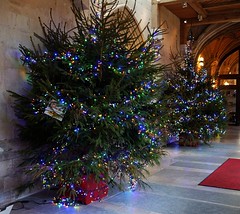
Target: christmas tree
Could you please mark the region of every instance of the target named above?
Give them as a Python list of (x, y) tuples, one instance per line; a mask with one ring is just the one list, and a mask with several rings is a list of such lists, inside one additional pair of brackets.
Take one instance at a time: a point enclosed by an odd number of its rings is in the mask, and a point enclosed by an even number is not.
[(184, 57), (173, 57), (173, 71), (166, 74), (162, 83), (162, 90), (159, 101), (163, 107), (168, 107), (160, 109), (167, 109), (167, 111), (162, 112), (168, 119), (166, 123), (166, 132), (168, 137), (175, 136), (179, 136), (179, 144), (196, 146), (200, 142), (208, 143), (212, 139), (225, 133), (227, 123), (226, 108), (226, 104), (225, 99), (220, 90), (213, 87), (212, 81), (205, 68), (201, 67), (201, 69), (197, 70), (196, 63), (194, 63), (194, 55), (192, 52), (193, 38), (191, 34), (186, 46), (186, 51)]
[[(79, 193), (76, 186), (80, 184), (83, 176), (94, 176), (96, 180), (103, 180), (108, 183), (121, 187), (126, 181), (137, 181), (139, 185), (144, 185), (146, 166), (158, 164), (161, 157), (165, 153), (159, 140), (160, 130), (160, 124), (156, 124), (158, 106), (154, 99), (159, 90), (159, 85), (156, 77), (165, 69), (158, 61), (161, 42), (157, 37), (163, 32), (160, 28), (150, 31), (148, 24), (141, 33), (139, 29), (139, 23), (136, 24), (134, 7), (131, 11), (127, 6), (127, 1), (122, 9), (117, 9), (118, 0), (110, 1), (103, 0), (97, 5), (91, 2), (89, 16), (84, 12), (83, 8), (72, 4), (72, 9), (76, 22), (76, 27), (68, 31), (52, 19), (48, 25), (40, 21), (44, 36), (34, 35), (40, 42), (40, 46), (32, 41), (33, 49), (20, 45), (21, 59), (28, 70), (28, 83), (30, 87), (25, 95), (11, 92), (11, 95), (15, 98), (14, 107), (16, 114), (21, 121), (19, 125), (19, 135), (21, 139), (28, 143), (28, 147), (24, 150), (25, 158), (24, 164), (30, 165), (28, 172), (34, 175), (33, 183), (41, 178), (44, 188), (59, 187), (63, 195), (67, 188), (71, 190), (70, 196), (74, 199)], [(144, 42), (141, 35), (147, 29), (148, 37)]]

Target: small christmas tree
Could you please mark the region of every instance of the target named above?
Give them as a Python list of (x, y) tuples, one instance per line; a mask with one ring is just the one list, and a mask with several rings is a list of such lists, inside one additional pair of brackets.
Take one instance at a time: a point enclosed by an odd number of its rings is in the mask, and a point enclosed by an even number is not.
[(207, 74), (207, 69), (201, 68), (198, 72), (194, 63), (194, 56), (192, 52), (192, 45), (193, 41), (191, 36), (186, 46), (186, 53), (184, 57), (184, 61), (174, 58), (174, 68), (172, 72), (166, 74), (164, 79), (162, 82), (163, 89), (160, 95), (160, 103), (162, 107), (168, 107), (160, 109), (167, 109), (167, 111), (162, 112), (168, 119), (166, 125), (166, 129), (169, 136), (179, 136), (179, 142), (180, 144), (197, 146), (200, 140), (206, 143), (216, 137), (225, 133), (227, 123), (226, 110), (226, 103), (224, 97), (218, 89), (213, 88), (211, 79)]
[(12, 92), (11, 93), (15, 100), (14, 108), (18, 117), (25, 123), (19, 126), (21, 139), (30, 143), (25, 152), (25, 163), (30, 165), (29, 171), (37, 179), (41, 178), (44, 188), (60, 187), (62, 195), (67, 190), (71, 190), (68, 196), (74, 199), (79, 193), (76, 187), (82, 183), (80, 178), (94, 175), (95, 180), (103, 180), (108, 183), (121, 187), (125, 179), (132, 181), (137, 180), (139, 185), (144, 184), (143, 179), (146, 165), (159, 164), (159, 160), (165, 153), (157, 137), (160, 133), (159, 124), (155, 124), (157, 103), (152, 102), (160, 87), (155, 80), (157, 75), (161, 74), (164, 67), (155, 61), (159, 58), (160, 41), (155, 38), (163, 32), (159, 28), (151, 32), (147, 25), (144, 30), (148, 30), (149, 36), (146, 41), (142, 41), (142, 33), (138, 29), (134, 16), (134, 9), (129, 10), (126, 3), (123, 9), (117, 9), (117, 0), (110, 2), (103, 0), (96, 6), (92, 0), (89, 18), (82, 9), (73, 4), (72, 9), (76, 22), (76, 27), (69, 31), (57, 24), (51, 19), (49, 26), (40, 22), (43, 32), (43, 36), (35, 35), (43, 45), (42, 49), (32, 41), (33, 49), (20, 45), (23, 64), (29, 68), (28, 76), (30, 88), (25, 96)]

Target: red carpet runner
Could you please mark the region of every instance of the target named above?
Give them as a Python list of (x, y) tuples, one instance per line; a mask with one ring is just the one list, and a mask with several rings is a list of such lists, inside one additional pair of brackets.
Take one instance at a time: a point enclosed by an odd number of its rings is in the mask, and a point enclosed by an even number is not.
[(208, 186), (220, 188), (236, 190), (240, 190), (240, 159), (236, 159), (230, 158), (227, 160), (219, 167), (212, 173), (206, 178), (201, 182), (198, 184), (204, 186)]

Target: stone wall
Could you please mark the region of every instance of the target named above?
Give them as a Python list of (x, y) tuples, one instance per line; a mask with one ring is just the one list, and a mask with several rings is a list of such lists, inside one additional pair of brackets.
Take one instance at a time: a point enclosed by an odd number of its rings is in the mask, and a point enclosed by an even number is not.
[[(17, 151), (22, 147), (21, 143), (17, 140), (16, 121), (13, 110), (11, 107), (11, 98), (6, 90), (11, 90), (17, 92), (22, 92), (26, 86), (26, 79), (25, 75), (26, 71), (20, 61), (20, 53), (18, 48), (20, 43), (21, 44), (31, 48), (30, 37), (35, 33), (41, 34), (41, 29), (39, 23), (38, 17), (48, 24), (50, 19), (50, 8), (52, 8), (52, 13), (56, 23), (63, 23), (66, 21), (71, 28), (74, 20), (72, 18), (70, 8), (70, 1), (68, 0), (15, 0), (1, 0), (0, 7), (0, 72), (0, 205), (16, 200), (17, 197), (22, 197), (23, 195), (18, 196), (15, 188), (26, 180), (26, 175), (22, 173), (18, 165), (20, 161), (19, 153)], [(24, 195), (31, 194), (27, 190)]]
[(180, 47), (180, 21), (178, 17), (177, 17), (172, 13), (164, 7), (160, 7), (158, 8), (159, 20), (159, 24), (163, 26), (161, 27), (166, 30), (166, 34), (163, 35), (163, 47), (161, 51), (162, 59), (161, 57), (161, 62), (164, 64), (168, 64), (171, 62), (170, 57), (170, 53), (176, 54), (181, 52)]
[[(141, 21), (140, 24), (140, 30), (142, 30), (149, 22), (150, 24), (150, 29), (152, 26), (151, 20), (152, 6), (152, 0), (145, 0), (143, 1), (136, 1), (135, 9), (136, 11), (135, 17), (137, 22)], [(135, 0), (129, 0), (128, 3), (129, 8), (133, 8)], [(143, 36), (145, 40), (148, 34), (147, 31), (145, 31)], [(125, 3), (126, 0), (120, 0), (119, 3), (120, 5)]]

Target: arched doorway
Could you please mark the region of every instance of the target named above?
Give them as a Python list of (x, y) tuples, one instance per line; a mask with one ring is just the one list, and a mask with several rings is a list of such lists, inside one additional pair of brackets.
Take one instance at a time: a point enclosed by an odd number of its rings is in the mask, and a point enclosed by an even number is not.
[(222, 90), (226, 97), (227, 103), (227, 109), (229, 117), (229, 124), (238, 125), (240, 125), (240, 72), (239, 67), (240, 51), (240, 47), (236, 47), (238, 48), (234, 49), (224, 57), (223, 57), (221, 63), (220, 61), (219, 66), (217, 80), (218, 87)]
[(211, 26), (201, 34), (195, 44), (196, 44), (195, 51), (197, 56), (200, 56), (204, 58), (204, 64), (207, 69), (209, 73), (215, 81), (215, 86), (222, 90), (222, 92), (226, 95), (227, 105), (227, 109), (229, 116), (229, 124), (240, 125), (240, 72), (239, 68), (240, 56), (240, 43), (239, 39), (240, 33), (240, 27), (239, 23), (229, 23), (224, 25), (213, 25)]

